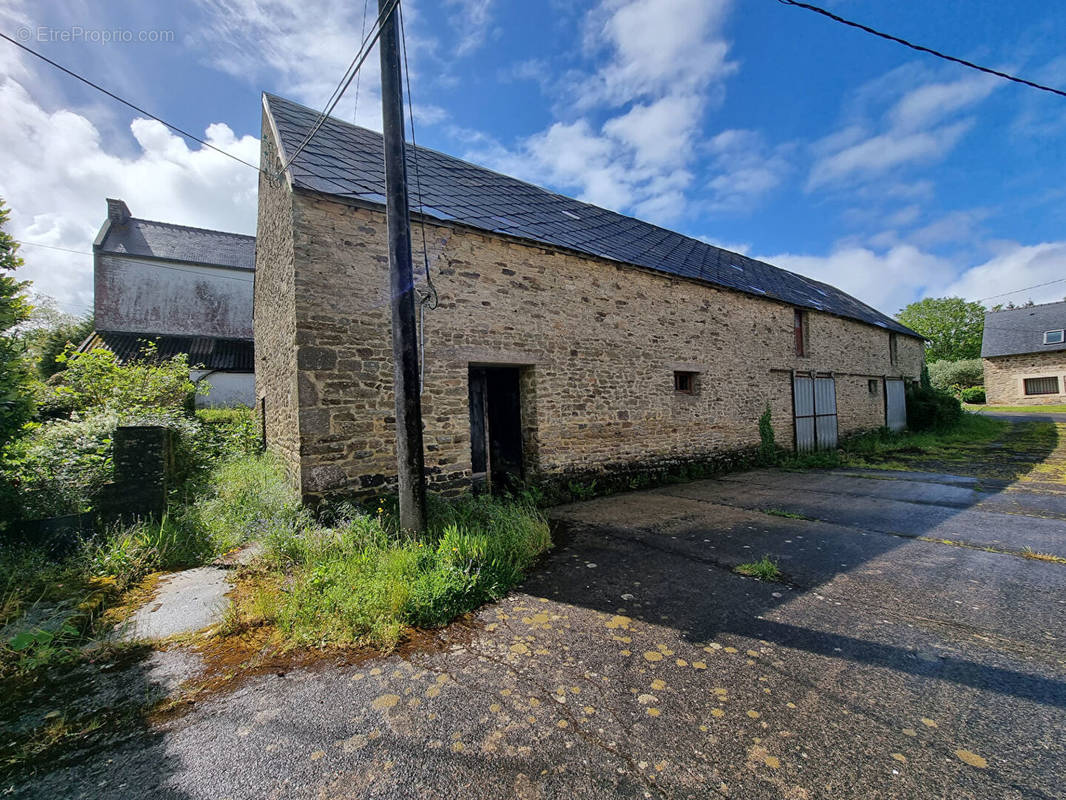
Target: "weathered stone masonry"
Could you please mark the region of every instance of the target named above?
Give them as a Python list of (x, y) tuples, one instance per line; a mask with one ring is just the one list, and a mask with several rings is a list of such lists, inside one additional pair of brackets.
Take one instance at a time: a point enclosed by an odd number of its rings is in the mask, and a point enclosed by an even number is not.
[[(871, 394), (868, 381), (885, 375), (917, 378), (923, 358), (920, 340), (899, 335), (897, 366), (890, 364), (888, 330), (810, 310), (808, 358), (794, 356), (793, 306), (691, 281), (460, 228), (426, 224), (440, 306), (427, 314), (423, 407), (427, 467), (434, 488), (451, 489), (470, 485), (471, 465), (467, 371), (471, 364), (521, 365), (522, 414), (526, 467), (533, 476), (685, 462), (758, 444), (757, 417), (769, 403), (779, 443), (792, 440), (791, 370), (835, 373), (841, 434), (884, 424), (882, 388)], [(261, 181), (256, 297), (257, 377), (265, 407), (268, 443), (285, 461), (304, 495), (373, 492), (395, 476), (393, 396), (384, 212)], [(694, 395), (673, 392), (674, 370), (698, 372)], [(265, 156), (273, 158), (269, 135), (263, 135)]]
[[(1061, 403), (1066, 399), (1066, 351), (1058, 350), (1047, 352), (1041, 352), (984, 358), (983, 363), (987, 403), (1010, 405), (1039, 405)], [(1059, 383), (1059, 394), (1026, 395), (1024, 385), (1025, 378), (1056, 377)]]

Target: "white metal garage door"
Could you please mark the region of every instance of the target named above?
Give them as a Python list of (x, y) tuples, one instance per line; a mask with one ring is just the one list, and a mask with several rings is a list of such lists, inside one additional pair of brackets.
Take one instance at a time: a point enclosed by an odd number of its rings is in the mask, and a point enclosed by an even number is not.
[(895, 378), (885, 378), (885, 406), (886, 426), (893, 431), (901, 431), (906, 428), (907, 423), (905, 389), (904, 380)]
[(805, 452), (836, 448), (838, 435), (835, 379), (831, 376), (819, 376), (796, 373), (793, 377), (794, 415), (796, 452)]

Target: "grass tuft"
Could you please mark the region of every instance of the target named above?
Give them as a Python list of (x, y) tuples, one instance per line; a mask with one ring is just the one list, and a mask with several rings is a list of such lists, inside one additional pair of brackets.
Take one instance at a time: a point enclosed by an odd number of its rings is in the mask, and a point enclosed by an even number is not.
[(1021, 550), (1021, 555), (1026, 558), (1054, 563), (1066, 564), (1066, 558), (1053, 554), (1038, 552), (1027, 546)]
[(765, 514), (777, 517), (800, 520), (813, 521), (814, 518), (798, 513), (776, 508), (768, 508), (760, 510)]
[(769, 582), (783, 582), (783, 576), (778, 567), (777, 562), (771, 559), (769, 555), (764, 555), (759, 561), (741, 564), (735, 567), (734, 571), (739, 574)]
[(348, 504), (330, 508), (317, 522), (302, 514), (292, 514), (290, 501), (283, 496), (274, 498), (275, 516), (264, 509), (259, 521), (263, 525), (265, 552), (257, 562), (240, 572), (235, 611), (227, 618), (226, 630), (236, 632), (251, 626), (270, 626), (276, 631), (275, 643), (283, 649), (302, 647), (343, 647), (367, 645), (390, 650), (414, 627), (429, 628), (441, 626), (489, 601), (500, 598), (520, 581), (538, 556), (552, 545), (545, 516), (529, 502), (468, 496), (450, 502), (434, 497), (430, 503), (428, 533), (419, 539), (398, 530), (395, 498), (383, 498), (366, 510)]

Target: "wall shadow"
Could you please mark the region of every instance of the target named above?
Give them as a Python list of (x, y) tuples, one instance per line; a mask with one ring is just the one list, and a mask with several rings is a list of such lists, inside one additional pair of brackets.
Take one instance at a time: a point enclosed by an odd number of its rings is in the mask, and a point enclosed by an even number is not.
[[(943, 504), (917, 496), (904, 500), (878, 498), (879, 507), (857, 495), (835, 495), (816, 504), (824, 514), (827, 505), (837, 504), (837, 519), (793, 519), (785, 515), (811, 510), (810, 494), (787, 486), (777, 494), (775, 514), (752, 519), (764, 496), (744, 504), (744, 475), (611, 497), (557, 509), (556, 528), (564, 545), (522, 589), (558, 601), (674, 628), (694, 644), (713, 641), (718, 634), (733, 634), (816, 655), (943, 681), (1057, 708), (1066, 708), (1066, 683), (1047, 662), (1048, 675), (994, 663), (935, 653), (846, 629), (831, 603), (821, 602), (826, 585), (843, 582), (855, 592), (848, 605), (864, 606), (872, 619), (886, 609), (917, 621), (921, 633), (951, 638), (951, 627), (973, 627), (950, 593), (973, 573), (954, 575), (961, 559), (987, 570), (985, 576), (1008, 599), (1025, 584), (1015, 579), (1034, 571), (1066, 592), (1066, 566), (1034, 562), (1016, 555), (929, 542), (928, 563), (889, 562), (899, 573), (882, 576), (883, 557), (923, 536), (940, 540), (954, 517), (977, 514), (974, 505), (995, 499), (1006, 487), (979, 492), (939, 483), (930, 484), (931, 496), (951, 495)], [(1019, 620), (1024, 614), (1010, 604), (987, 613), (991, 632), (1040, 643), (1041, 630), (1053, 630), (1055, 608), (1045, 609), (1047, 619)], [(741, 578), (731, 570), (741, 562), (757, 560), (764, 553), (779, 561), (788, 587)], [(993, 513), (996, 525), (1017, 524), (1020, 536), (1029, 536), (1037, 523), (1066, 528), (1066, 495), (1058, 496), (1060, 520)], [(896, 534), (862, 525), (863, 503), (873, 505), (873, 516), (882, 517), (878, 508), (889, 508), (908, 521), (908, 531)], [(1058, 448), (1058, 437), (1042, 431), (1028, 452), (1029, 470), (1046, 459)], [(785, 622), (774, 613), (798, 602), (812, 599)], [(777, 473), (782, 483), (800, 481), (808, 473)], [(855, 477), (855, 481), (876, 486), (884, 481)], [(810, 624), (797, 621), (796, 613), (809, 614)], [(1014, 452), (1012, 470), (1021, 471)], [(719, 506), (723, 494), (733, 502)], [(898, 471), (885, 477), (904, 478)], [(879, 569), (866, 569), (875, 560)]]

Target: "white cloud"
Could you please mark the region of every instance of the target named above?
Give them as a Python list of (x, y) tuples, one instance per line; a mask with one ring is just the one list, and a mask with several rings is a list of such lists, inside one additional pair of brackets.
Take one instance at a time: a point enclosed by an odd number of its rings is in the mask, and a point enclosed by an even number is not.
[(492, 7), (495, 0), (446, 0), (446, 5), (455, 10), (451, 12), (452, 26), (458, 36), (458, 44), (455, 49), (456, 56), (464, 56), (478, 49), (484, 44), (491, 32), (492, 22)]
[[(992, 259), (968, 270), (944, 290), (944, 294), (957, 295), (972, 299), (995, 297), (987, 301), (986, 305), (1011, 302), (1019, 304), (1029, 300), (1039, 303), (1061, 300), (1066, 296), (1066, 283), (1060, 280), (1066, 276), (1066, 242), (1051, 242), (1025, 246), (1012, 242), (998, 244), (999, 251)], [(1051, 281), (1060, 281), (1047, 286), (1041, 286), (1033, 290), (1015, 291)]]
[(713, 156), (714, 168), (718, 174), (708, 183), (713, 195), (711, 209), (723, 211), (745, 210), (780, 184), (788, 170), (789, 166), (783, 154), (783, 148), (771, 149), (767, 146), (762, 135), (755, 131), (734, 129), (724, 131), (713, 138), (709, 144), (709, 150)]
[(608, 120), (603, 127), (603, 133), (632, 150), (633, 164), (638, 167), (678, 166), (686, 162), (691, 151), (693, 141), (698, 132), (702, 102), (697, 95), (668, 95), (650, 103), (633, 105), (627, 113)]
[[(904, 65), (856, 90), (849, 105), (848, 124), (811, 146), (815, 157), (806, 186), (807, 191), (836, 185), (861, 184), (865, 181), (899, 175), (899, 171), (908, 167), (935, 162), (950, 153), (975, 122), (969, 117), (958, 118), (958, 114), (979, 104), (1000, 86), (1001, 82), (989, 76), (967, 76), (957, 80), (935, 81), (922, 69), (913, 65)], [(875, 121), (873, 108), (890, 104)], [(900, 87), (913, 86), (917, 81), (922, 84), (906, 90)]]
[(1066, 281), (1019, 292), (1015, 290), (1061, 279), (1066, 273), (1066, 242), (1050, 242), (1027, 246), (1014, 241), (997, 242), (997, 252), (991, 259), (977, 264), (931, 254), (911, 244), (898, 244), (881, 251), (859, 246), (840, 245), (824, 256), (790, 254), (786, 253), (760, 258), (776, 265), (834, 285), (883, 312), (893, 314), (909, 303), (926, 296), (960, 296), (970, 300), (980, 300), (1007, 292), (1011, 293), (987, 300), (986, 305), (1011, 301), (1021, 303), (1030, 299), (1038, 303), (1059, 300), (1066, 296)]
[(881, 254), (863, 246), (840, 246), (826, 256), (801, 255), (785, 253), (764, 258), (768, 262), (837, 287), (885, 313), (892, 314), (924, 292), (937, 275), (953, 275), (957, 271), (949, 261), (921, 251), (910, 245), (898, 245)]
[[(208, 19), (193, 39), (211, 65), (259, 89), (264, 87), (316, 108), (322, 108), (355, 55), (363, 38), (363, 20), (361, 6), (355, 3), (337, 3), (330, 0), (197, 0)], [(380, 77), (379, 62), (375, 52), (363, 62), (358, 81), (358, 110), (356, 106), (356, 83), (352, 84), (334, 113), (339, 118), (380, 130)], [(376, 3), (368, 3), (365, 30), (370, 31), (376, 18)]]
[(736, 70), (737, 65), (727, 59), (729, 44), (721, 35), (721, 30), (732, 3), (728, 0), (604, 0), (587, 18), (585, 29), (586, 48), (591, 51), (607, 48), (611, 53), (610, 61), (579, 88), (578, 93), (585, 105), (620, 105), (635, 98), (671, 94), (704, 94), (713, 82), (722, 80)]
[(666, 224), (682, 216), (690, 205), (686, 192), (692, 183), (704, 111), (714, 102), (722, 80), (737, 68), (726, 57), (729, 47), (721, 31), (731, 4), (730, 0), (605, 0), (585, 17), (585, 44), (587, 53), (607, 59), (591, 73), (572, 72), (566, 76), (565, 86), (554, 84), (560, 95), (559, 120), (510, 147), (476, 136), (467, 157), (534, 182), (552, 184), (595, 204), (631, 213)]
[[(5, 167), (0, 173), (0, 194), (12, 210), (9, 231), (15, 238), (89, 253), (96, 232), (106, 215), (105, 197), (125, 198), (135, 216), (197, 226), (249, 233), (255, 233), (257, 172), (205, 147), (192, 148), (154, 120), (135, 119), (129, 127), (139, 149), (130, 157), (117, 156), (102, 143), (100, 132), (86, 117), (63, 109), (48, 111), (36, 101), (16, 79), (0, 76), (0, 152), (6, 153)], [(34, 281), (36, 291), (56, 297), (64, 311), (82, 311), (92, 307), (92, 256), (27, 246), (20, 251), (26, 263), (19, 276)], [(251, 163), (258, 164), (258, 140), (249, 136), (237, 138), (227, 126), (217, 123), (207, 127), (206, 141)]]
[(811, 171), (807, 186), (808, 190), (855, 177), (862, 178), (878, 176), (898, 167), (918, 163), (928, 163), (941, 157), (950, 151), (972, 125), (971, 119), (929, 130), (906, 133), (897, 130), (864, 139), (831, 154), (816, 162)]

